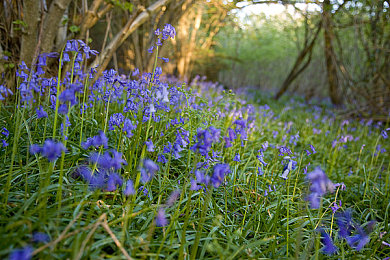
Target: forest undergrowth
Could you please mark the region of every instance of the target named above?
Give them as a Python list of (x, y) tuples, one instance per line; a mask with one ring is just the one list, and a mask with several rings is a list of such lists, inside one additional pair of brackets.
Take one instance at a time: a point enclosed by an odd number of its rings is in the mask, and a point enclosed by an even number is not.
[[(173, 27), (166, 25), (156, 32), (157, 42), (149, 51), (156, 57), (153, 73), (133, 72), (125, 77), (110, 69), (94, 81), (94, 70), (85, 71), (83, 65), (88, 58), (96, 53), (81, 41), (70, 40), (62, 52), (40, 55), (36, 66), (29, 68), (22, 63), (17, 72), (18, 86), (16, 92), (0, 85), (0, 162), (0, 192), (1, 196), (0, 219), (0, 258), (16, 259), (137, 259), (141, 258), (194, 259), (257, 259), (262, 258), (333, 259), (390, 259), (389, 211), (390, 186), (389, 124), (367, 120), (337, 118), (337, 112), (325, 103), (308, 104), (298, 97), (286, 97), (276, 102), (259, 90), (242, 89), (234, 93), (215, 83), (208, 82), (198, 77), (189, 84), (163, 76), (159, 64), (170, 59), (158, 56), (159, 46), (176, 35)], [(45, 66), (49, 59), (59, 59), (59, 74), (55, 77), (46, 77)]]

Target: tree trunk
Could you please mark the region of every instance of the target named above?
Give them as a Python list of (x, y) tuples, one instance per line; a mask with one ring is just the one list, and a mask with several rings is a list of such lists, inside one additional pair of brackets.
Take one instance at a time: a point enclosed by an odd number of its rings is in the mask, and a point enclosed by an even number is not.
[(63, 17), (64, 13), (71, 1), (72, 0), (54, 0), (51, 4), (48, 13), (45, 18), (43, 28), (44, 37), (42, 37), (41, 53), (51, 52), (54, 44), (55, 37), (56, 37), (60, 22)]
[(37, 35), (39, 19), (40, 19), (39, 5), (39, 1), (35, 0), (25, 0), (23, 4), (23, 16), (24, 14), (23, 20), (27, 27), (23, 27), (21, 43), (20, 58), (20, 62), (23, 61), (30, 67), (33, 61), (35, 51), (37, 44), (38, 39)]
[(335, 56), (332, 40), (333, 41), (334, 36), (333, 27), (330, 15), (332, 9), (332, 5), (330, 4), (330, 0), (324, 0), (323, 5), (323, 19), (324, 35), (325, 47), (324, 51), (326, 64), (328, 85), (329, 87), (329, 93), (331, 100), (333, 104), (338, 106), (342, 105), (343, 100), (340, 94), (338, 77), (337, 72)]

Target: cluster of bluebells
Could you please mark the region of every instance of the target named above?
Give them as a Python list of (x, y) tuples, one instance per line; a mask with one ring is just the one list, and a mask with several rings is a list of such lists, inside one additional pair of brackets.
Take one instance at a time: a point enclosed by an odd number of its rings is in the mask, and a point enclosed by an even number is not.
[(66, 152), (66, 149), (62, 142), (57, 142), (53, 140), (49, 139), (47, 139), (42, 146), (37, 144), (35, 144), (31, 145), (30, 150), (31, 154), (38, 154), (38, 153), (47, 158), (50, 162), (54, 162), (55, 160), (61, 156), (62, 152)]
[(137, 123), (133, 123), (129, 118), (125, 118), (125, 116), (121, 113), (115, 113), (111, 115), (109, 121), (109, 128), (107, 128), (111, 131), (115, 129), (115, 127), (117, 127), (123, 131), (128, 138), (131, 138), (133, 135), (133, 129), (134, 131), (137, 127)]
[(211, 176), (207, 175), (203, 171), (199, 170), (195, 170), (195, 179), (191, 178), (191, 189), (194, 190), (198, 190), (202, 188), (202, 184), (206, 187), (210, 186), (211, 184), (214, 188), (218, 188), (224, 182), (225, 176), (231, 172), (230, 168), (228, 164), (216, 164), (213, 169), (213, 172)]
[(220, 130), (212, 126), (206, 129), (198, 129), (196, 139), (197, 137), (197, 141), (191, 148), (192, 151), (197, 152), (203, 156), (207, 159), (209, 157), (209, 153), (211, 149), (212, 144), (216, 142), (219, 142), (220, 134)]
[[(103, 153), (91, 152), (89, 156), (89, 161), (92, 165), (92, 167), (86, 166), (82, 166), (78, 168), (76, 173), (83, 178), (83, 180), (87, 182), (92, 190), (99, 189), (108, 191), (112, 192), (123, 185), (123, 180), (119, 173), (122, 166), (127, 164), (123, 158), (122, 153), (116, 151), (112, 149)], [(85, 149), (87, 149), (91, 146), (97, 147), (102, 146), (107, 147), (107, 142), (108, 140), (101, 130), (98, 135), (91, 138), (82, 144)], [(127, 181), (125, 190), (124, 192), (126, 196), (134, 194), (134, 189), (131, 182)]]
[[(162, 46), (163, 42), (169, 38), (175, 39), (173, 38), (176, 36), (176, 32), (175, 28), (171, 25), (169, 24), (165, 24), (164, 28), (162, 30), (158, 28), (158, 29), (155, 30), (155, 35), (158, 37), (156, 42), (156, 46)], [(153, 53), (153, 49), (155, 48), (155, 45), (152, 45), (148, 50), (149, 53)], [(166, 62), (168, 62), (167, 58), (164, 58), (160, 57)]]
[[(336, 222), (339, 228), (338, 235), (341, 239), (345, 239), (348, 245), (356, 251), (360, 251), (370, 240), (369, 236), (373, 229), (376, 221), (371, 221), (366, 225), (366, 230), (360, 225), (353, 220), (352, 216), (352, 212), (349, 208), (347, 211), (341, 212), (336, 215)], [(322, 252), (326, 254), (331, 255), (337, 253), (338, 249), (331, 238), (322, 228), (318, 230), (321, 232), (323, 246)]]

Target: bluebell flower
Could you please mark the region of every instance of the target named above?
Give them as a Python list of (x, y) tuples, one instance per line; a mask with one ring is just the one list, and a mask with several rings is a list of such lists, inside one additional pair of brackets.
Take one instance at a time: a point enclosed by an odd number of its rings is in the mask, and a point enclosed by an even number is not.
[(111, 192), (116, 190), (117, 186), (121, 187), (123, 183), (123, 181), (121, 177), (116, 173), (112, 173), (108, 176), (107, 187), (107, 191), (109, 191)]
[(154, 150), (154, 145), (152, 141), (153, 140), (148, 140), (150, 141), (146, 141), (145, 143), (147, 147), (147, 151), (149, 152), (153, 152)]
[(291, 150), (289, 148), (282, 146), (279, 148), (279, 156), (283, 156), (285, 155), (287, 156), (292, 154)]
[(30, 148), (30, 152), (33, 154), (40, 153), (45, 157), (51, 162), (55, 161), (57, 158), (61, 156), (62, 152), (65, 152), (66, 150), (65, 146), (60, 142), (56, 142), (52, 140), (48, 139), (44, 142), (44, 143), (42, 147), (36, 144), (33, 144)]
[(239, 153), (235, 153), (237, 154), (235, 155), (233, 161), (240, 162), (241, 162), (240, 158), (240, 154)]
[(3, 135), (7, 138), (9, 135), (9, 130), (7, 128), (3, 127), (1, 133)]
[(68, 112), (68, 105), (66, 104), (61, 104), (58, 109), (58, 113), (64, 115), (66, 115)]
[(157, 172), (159, 170), (159, 166), (156, 163), (149, 159), (145, 159), (143, 162), (143, 165), (141, 169), (140, 168), (141, 174), (141, 181), (144, 183), (146, 183), (150, 181), (153, 177), (156, 171)]
[(216, 165), (215, 165), (213, 170), (213, 174), (211, 178), (211, 181), (214, 187), (217, 188), (221, 185), (225, 177), (225, 175), (231, 172), (228, 164), (218, 164)]
[(126, 118), (124, 121), (123, 131), (125, 132), (127, 137), (130, 138), (134, 135), (133, 134), (132, 131), (136, 129), (137, 125), (134, 125), (130, 119)]
[(324, 247), (322, 248), (322, 252), (328, 255), (330, 255), (335, 254), (338, 250), (336, 246), (334, 244), (330, 236), (322, 229), (320, 229), (321, 235), (322, 236), (321, 241), (323, 243)]
[(13, 92), (9, 89), (4, 86), (5, 85), (0, 85), (0, 101), (3, 100), (5, 100), (6, 97), (8, 97), (8, 95), (13, 95)]
[(368, 234), (364, 231), (362, 227), (358, 226), (357, 228), (357, 232), (352, 236), (350, 236), (346, 237), (346, 240), (349, 246), (353, 248), (357, 251), (360, 251), (370, 240), (370, 238)]
[(164, 164), (168, 161), (167, 160), (163, 154), (159, 154), (158, 157), (157, 162), (160, 162)]
[(33, 250), (33, 248), (29, 245), (28, 245), (23, 248), (19, 249), (15, 249), (11, 254), (10, 253), (9, 260), (30, 260), (32, 256)]
[(338, 233), (341, 238), (347, 238), (351, 233), (353, 229), (352, 213), (351, 210), (347, 210), (343, 212), (336, 215), (336, 222), (339, 228), (339, 232)]
[(126, 186), (124, 192), (123, 192), (125, 196), (127, 196), (134, 195), (135, 193), (133, 181), (129, 179), (126, 183)]
[(157, 213), (155, 220), (156, 226), (161, 227), (166, 226), (168, 223), (167, 218), (166, 220), (165, 212), (164, 208), (160, 208)]
[(165, 25), (162, 31), (162, 39), (165, 40), (169, 38), (167, 37), (169, 37), (173, 39), (175, 38), (176, 32), (174, 27), (170, 24), (165, 24)]
[(386, 130), (382, 130), (381, 133), (382, 137), (385, 139), (389, 138), (388, 137), (387, 131)]
[(45, 233), (41, 232), (36, 232), (34, 233), (33, 234), (32, 241), (36, 243), (46, 243), (50, 241), (50, 237)]
[(48, 116), (47, 112), (45, 111), (44, 110), (42, 106), (40, 106), (40, 107), (36, 109), (36, 114), (38, 119), (41, 118), (47, 118)]
[(289, 173), (295, 169), (297, 165), (297, 162), (293, 160), (288, 156), (287, 155), (284, 159), (284, 160), (288, 160), (288, 163), (284, 166), (282, 174), (280, 177), (286, 180)]
[(165, 62), (168, 63), (169, 62), (169, 58), (159, 57), (161, 59)]
[(125, 121), (125, 117), (120, 113), (114, 113), (114, 114), (110, 116), (109, 123), (109, 130), (114, 130), (114, 126), (116, 126), (120, 128), (122, 123)]
[(307, 198), (308, 199), (310, 203), (312, 208), (319, 208), (320, 202), (321, 197), (327, 193), (327, 191), (333, 192), (334, 190), (334, 185), (329, 179), (326, 175), (321, 169), (322, 168), (318, 167), (315, 170), (307, 174), (306, 179), (310, 180), (310, 190), (311, 192)]

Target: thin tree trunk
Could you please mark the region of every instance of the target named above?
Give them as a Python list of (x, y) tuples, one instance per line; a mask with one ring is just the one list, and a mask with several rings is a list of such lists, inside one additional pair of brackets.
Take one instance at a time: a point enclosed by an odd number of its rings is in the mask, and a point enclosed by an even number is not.
[(72, 0), (54, 0), (51, 4), (47, 15), (45, 18), (43, 27), (44, 37), (42, 37), (41, 51), (42, 53), (51, 52), (53, 47), (54, 41), (55, 38), (59, 27), (59, 25), (64, 13), (71, 1)]
[[(320, 31), (322, 27), (322, 23), (319, 23), (317, 30), (313, 38), (309, 44), (305, 46), (298, 56), (294, 65), (292, 69), (287, 77), (284, 81), (282, 85), (282, 86), (277, 93), (274, 98), (277, 100), (286, 92), (288, 88), (291, 84), (298, 76), (298, 75), (304, 71), (309, 64), (311, 60), (311, 56), (314, 45), (318, 37)], [(309, 57), (303, 65), (300, 65), (304, 62), (305, 58), (309, 53)]]
[(326, 64), (328, 85), (329, 89), (329, 93), (332, 103), (339, 106), (342, 104), (342, 98), (340, 94), (338, 77), (337, 75), (337, 71), (335, 59), (335, 54), (332, 41), (333, 41), (334, 36), (332, 24), (330, 16), (330, 12), (332, 8), (331, 3), (330, 5), (330, 0), (324, 0), (323, 5), (323, 19), (324, 35), (325, 47), (324, 51)]
[(26, 0), (23, 4), (23, 12), (24, 16), (23, 20), (27, 27), (23, 28), (22, 35), (21, 44), (20, 57), (20, 61), (24, 61), (27, 65), (27, 66), (31, 66), (37, 44), (38, 38), (37, 34), (38, 30), (38, 25), (40, 18), (39, 5), (39, 1), (35, 0)]

